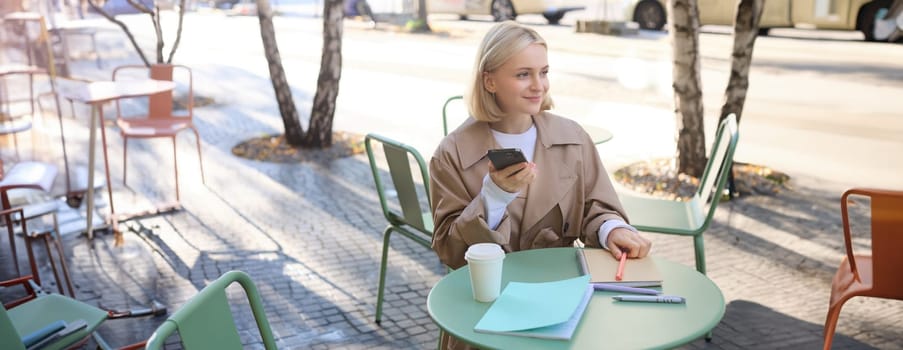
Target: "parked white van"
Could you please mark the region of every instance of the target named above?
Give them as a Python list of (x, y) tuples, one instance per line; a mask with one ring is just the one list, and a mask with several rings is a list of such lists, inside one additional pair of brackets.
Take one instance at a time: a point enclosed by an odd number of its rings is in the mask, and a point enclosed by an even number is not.
[[(760, 35), (767, 35), (768, 29), (773, 28), (798, 26), (819, 29), (854, 30), (862, 32), (868, 41), (887, 40), (887, 37), (875, 36), (875, 19), (881, 19), (891, 6), (893, 0), (766, 0), (760, 22)], [(640, 28), (658, 30), (662, 29), (666, 21), (666, 0), (631, 0), (632, 5), (626, 8), (626, 18), (632, 19), (639, 24)], [(733, 25), (737, 2), (725, 0), (698, 0), (700, 25)]]
[(513, 20), (519, 14), (542, 14), (550, 24), (558, 24), (566, 12), (586, 8), (585, 0), (427, 0), (427, 13), (440, 13), (457, 14), (464, 20), (470, 15), (492, 15), (495, 21)]

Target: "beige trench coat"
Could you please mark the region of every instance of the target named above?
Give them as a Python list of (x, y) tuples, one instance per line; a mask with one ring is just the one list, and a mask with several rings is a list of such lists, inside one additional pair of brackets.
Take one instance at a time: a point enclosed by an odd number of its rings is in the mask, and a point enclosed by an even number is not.
[(546, 112), (533, 117), (537, 132), (537, 140), (533, 161), (536, 165), (536, 177), (527, 190), (521, 192), (507, 208), (507, 212), (496, 230), (490, 230), (486, 222), (483, 201), (480, 196), (483, 179), (489, 168), (487, 154), (488, 149), (500, 148), (491, 133), (488, 123), (469, 119), (457, 129), (442, 140), (430, 162), (430, 194), (435, 226), (432, 246), (443, 263), (455, 269), (465, 265), (464, 254), (468, 246), (476, 243), (491, 242), (498, 243), (508, 252), (539, 248), (572, 246), (577, 238), (589, 247), (601, 247), (598, 236), (598, 230), (604, 221), (612, 219), (628, 221), (594, 145), (587, 133), (574, 121)]

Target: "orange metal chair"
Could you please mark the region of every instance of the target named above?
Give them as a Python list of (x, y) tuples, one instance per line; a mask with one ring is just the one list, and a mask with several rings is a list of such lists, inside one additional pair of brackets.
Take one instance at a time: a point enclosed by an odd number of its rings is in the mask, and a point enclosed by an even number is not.
[[(846, 301), (855, 296), (863, 296), (903, 300), (903, 274), (898, 273), (903, 267), (903, 254), (898, 253), (903, 246), (903, 191), (853, 188), (845, 192), (841, 199), (841, 205), (846, 251), (846, 256), (841, 263), (833, 279), (828, 311), (824, 331), (824, 349), (830, 349), (841, 308)], [(853, 254), (850, 225), (848, 215), (848, 198), (852, 195), (869, 197), (871, 201), (871, 255)]]
[[(148, 99), (148, 115), (124, 117), (122, 115), (119, 101), (116, 102), (117, 112), (116, 124), (119, 128), (124, 143), (123, 158), (123, 183), (126, 184), (127, 154), (127, 144), (129, 138), (154, 138), (167, 137), (172, 140), (175, 173), (176, 199), (179, 200), (179, 183), (176, 144), (176, 135), (183, 130), (191, 130), (196, 138), (202, 183), (205, 183), (201, 153), (201, 147), (199, 134), (193, 122), (193, 80), (191, 68), (183, 65), (152, 65), (148, 72), (151, 79), (173, 81), (173, 72), (177, 69), (184, 70), (188, 80), (188, 95), (186, 113), (182, 115), (173, 115), (173, 92), (167, 92), (151, 95)], [(119, 73), (133, 68), (147, 70), (146, 66), (132, 65), (116, 67), (113, 72), (113, 81), (123, 77)]]

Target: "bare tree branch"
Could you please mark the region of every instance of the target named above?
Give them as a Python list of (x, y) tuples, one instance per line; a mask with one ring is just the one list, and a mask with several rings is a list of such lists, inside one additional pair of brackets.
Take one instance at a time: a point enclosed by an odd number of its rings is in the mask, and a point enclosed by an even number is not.
[(104, 10), (94, 2), (96, 0), (87, 0), (87, 2), (91, 8), (113, 23), (119, 26), (127, 36), (129, 40), (138, 53), (145, 66), (150, 67), (150, 64), (145, 55), (136, 41), (133, 35), (128, 28), (124, 23), (116, 19), (111, 15)]
[(151, 16), (154, 26), (156, 38), (156, 63), (164, 63), (163, 57), (164, 41), (162, 30), (162, 26), (159, 10), (159, 6), (155, 6), (155, 14), (151, 14)]
[(170, 51), (169, 56), (166, 62), (167, 64), (171, 64), (175, 52), (180, 42), (181, 34), (183, 26), (183, 22), (185, 7), (185, 0), (180, 0), (179, 7), (179, 18), (176, 36), (176, 38)]

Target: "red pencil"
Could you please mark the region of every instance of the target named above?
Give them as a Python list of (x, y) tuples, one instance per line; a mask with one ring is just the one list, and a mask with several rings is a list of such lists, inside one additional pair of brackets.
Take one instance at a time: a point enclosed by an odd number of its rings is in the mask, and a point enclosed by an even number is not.
[(618, 270), (615, 277), (616, 281), (621, 281), (623, 277), (624, 269), (626, 264), (627, 254), (626, 252), (622, 252), (618, 268)]

